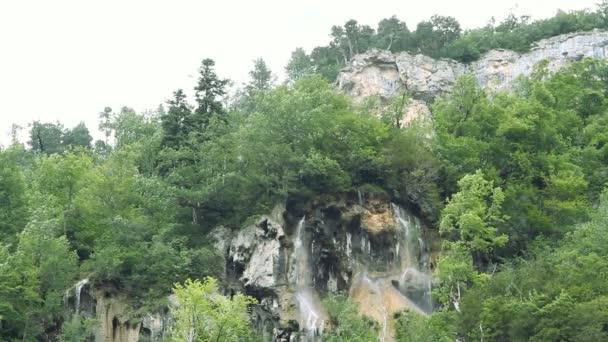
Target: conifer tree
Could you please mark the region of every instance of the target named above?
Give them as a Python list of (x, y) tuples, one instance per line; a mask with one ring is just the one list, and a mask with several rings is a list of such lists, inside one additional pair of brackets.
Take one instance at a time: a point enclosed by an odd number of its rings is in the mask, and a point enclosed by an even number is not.
[(203, 60), (199, 70), (200, 74), (198, 84), (195, 88), (195, 94), (197, 106), (194, 113), (194, 120), (197, 127), (204, 130), (211, 120), (212, 117), (223, 117), (225, 113), (221, 100), (226, 94), (225, 88), (229, 81), (226, 79), (220, 79), (214, 69), (215, 64), (214, 60), (208, 58)]

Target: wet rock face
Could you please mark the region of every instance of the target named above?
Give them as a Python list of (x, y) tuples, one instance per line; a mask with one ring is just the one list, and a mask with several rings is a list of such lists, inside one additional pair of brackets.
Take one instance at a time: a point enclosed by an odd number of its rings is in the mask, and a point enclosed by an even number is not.
[(413, 101), (405, 110), (404, 124), (414, 119), (427, 117), (430, 112), (424, 103), (429, 103), (436, 97), (450, 91), (459, 76), (469, 73), (474, 76), (482, 87), (498, 90), (510, 90), (519, 76), (527, 76), (531, 74), (535, 65), (544, 60), (548, 60), (548, 70), (553, 72), (573, 61), (579, 60), (585, 57), (608, 58), (608, 32), (596, 30), (590, 32), (566, 34), (539, 41), (529, 52), (522, 54), (506, 50), (492, 50), (485, 54), (478, 60), (470, 64), (465, 64), (449, 59), (436, 60), (425, 55), (412, 55), (406, 52), (392, 54), (386, 51), (372, 50), (354, 57), (350, 64), (342, 70), (338, 76), (337, 83), (339, 88), (358, 102), (369, 96), (377, 95), (384, 99), (392, 97), (406, 89), (417, 101)]
[[(421, 254), (429, 254), (419, 242), (422, 237), (419, 233), (411, 242), (416, 246), (411, 248), (405, 242), (405, 232), (394, 206), (388, 200), (378, 199), (358, 200), (352, 198), (321, 205), (314, 205), (304, 208), (282, 208), (271, 215), (262, 217), (253, 224), (236, 233), (230, 244), (226, 268), (234, 291), (243, 291), (257, 298), (260, 303), (253, 311), (254, 323), (267, 341), (319, 341), (319, 335), (325, 327), (327, 317), (318, 298), (323, 294), (337, 292), (351, 293), (355, 299), (364, 305), (376, 301), (389, 305), (387, 316), (398, 310), (409, 309), (419, 310), (417, 305), (400, 293), (399, 283), (406, 268), (419, 269)], [(378, 320), (388, 317), (378, 315), (375, 309), (368, 312), (369, 316)], [(419, 297), (419, 286), (413, 285), (414, 289), (408, 290)], [(370, 300), (370, 289), (378, 289), (378, 293)], [(399, 296), (403, 297), (393, 305), (388, 302)], [(415, 228), (419, 229), (420, 225), (418, 220)]]

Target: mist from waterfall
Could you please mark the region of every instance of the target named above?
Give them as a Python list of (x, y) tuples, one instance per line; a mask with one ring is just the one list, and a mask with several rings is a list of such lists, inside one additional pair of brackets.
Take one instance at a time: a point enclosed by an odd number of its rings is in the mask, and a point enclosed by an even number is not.
[(300, 315), (300, 329), (304, 334), (304, 341), (309, 342), (313, 342), (322, 341), (321, 336), (322, 336), (326, 318), (327, 317), (313, 286), (312, 277), (312, 269), (310, 265), (310, 257), (308, 251), (308, 244), (305, 243), (305, 216), (298, 223), (296, 234), (296, 239), (294, 243), (296, 263), (296, 298)]

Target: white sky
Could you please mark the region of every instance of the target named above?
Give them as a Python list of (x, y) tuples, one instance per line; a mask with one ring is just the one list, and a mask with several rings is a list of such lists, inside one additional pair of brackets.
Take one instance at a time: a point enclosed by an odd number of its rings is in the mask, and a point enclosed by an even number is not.
[(436, 14), (455, 16), (464, 28), (483, 26), (492, 15), (500, 19), (511, 11), (540, 18), (554, 15), (557, 9), (569, 10), (595, 7), (596, 0), (417, 0), (299, 0), (217, 0), (213, 1), (99, 0), (0, 0), (0, 143), (7, 144), (10, 125), (16, 123), (25, 127), (34, 120), (51, 121), (59, 120), (69, 128), (83, 120), (96, 136), (97, 114), (107, 105), (116, 110), (125, 105), (140, 110), (155, 108), (169, 98), (174, 90), (182, 88), (190, 92), (196, 82), (197, 69), (201, 60), (207, 57), (215, 59), (218, 73), (240, 84), (245, 80), (255, 58), (263, 57), (280, 77), (292, 50), (299, 46), (309, 49), (328, 42), (330, 28), (351, 18), (375, 28), (380, 19), (396, 15), (413, 29), (418, 22)]

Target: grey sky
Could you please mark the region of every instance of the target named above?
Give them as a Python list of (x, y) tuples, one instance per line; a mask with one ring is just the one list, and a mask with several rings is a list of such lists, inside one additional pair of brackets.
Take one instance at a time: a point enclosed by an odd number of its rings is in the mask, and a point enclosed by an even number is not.
[(254, 58), (263, 57), (280, 77), (292, 50), (299, 46), (307, 49), (327, 43), (330, 27), (352, 18), (375, 27), (379, 20), (395, 14), (411, 27), (434, 14), (452, 15), (466, 28), (481, 26), (493, 16), (499, 19), (512, 11), (518, 14), (530, 14), (535, 18), (549, 17), (559, 9), (568, 10), (594, 7), (596, 0), (438, 0), (414, 1), (408, 0), (340, 1), (324, 0), (291, 1), (287, 0), (241, 0), (198, 1), (112, 0), (98, 1), (76, 0), (0, 1), (0, 143), (7, 143), (10, 124), (15, 123), (25, 126), (33, 120), (53, 121), (59, 120), (69, 127), (83, 120), (96, 136), (97, 113), (107, 106), (117, 109), (125, 105), (140, 110), (155, 108), (169, 97), (174, 89), (183, 88), (190, 92), (196, 81), (196, 74), (200, 61), (206, 57), (216, 59), (218, 73), (239, 83), (245, 80)]

